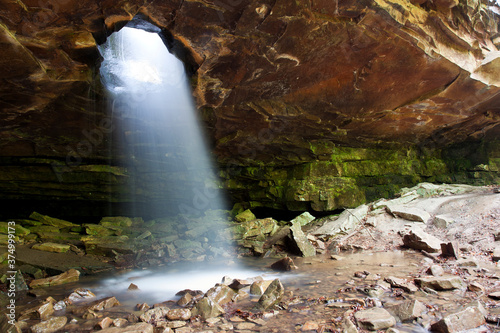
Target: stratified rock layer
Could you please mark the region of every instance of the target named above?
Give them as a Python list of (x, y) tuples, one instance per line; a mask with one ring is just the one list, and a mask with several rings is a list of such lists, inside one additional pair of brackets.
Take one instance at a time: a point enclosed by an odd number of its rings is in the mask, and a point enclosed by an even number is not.
[[(344, 207), (354, 207), (365, 201), (395, 193), (399, 188), (423, 181), (479, 183), (499, 183), (500, 148), (499, 75), (500, 71), (497, 34), (499, 8), (481, 0), (455, 1), (443, 6), (442, 2), (385, 0), (292, 2), (283, 0), (271, 1), (150, 1), (146, 4), (135, 0), (112, 2), (89, 0), (37, 3), (5, 0), (0, 7), (0, 44), (2, 51), (0, 62), (0, 199), (42, 201), (51, 199), (98, 203), (136, 201), (145, 202), (170, 196), (173, 207), (193, 199), (176, 197), (182, 172), (159, 176), (140, 163), (135, 169), (123, 169), (119, 144), (110, 148), (109, 142), (117, 143), (125, 134), (117, 125), (126, 110), (118, 104), (112, 116), (107, 114), (97, 75), (99, 55), (95, 46), (138, 14), (160, 27), (171, 51), (184, 61), (190, 74), (197, 106), (209, 132), (225, 188), (229, 189), (234, 201), (246, 202), (248, 206), (266, 206), (275, 208), (329, 210)], [(126, 187), (131, 181), (136, 187)]]

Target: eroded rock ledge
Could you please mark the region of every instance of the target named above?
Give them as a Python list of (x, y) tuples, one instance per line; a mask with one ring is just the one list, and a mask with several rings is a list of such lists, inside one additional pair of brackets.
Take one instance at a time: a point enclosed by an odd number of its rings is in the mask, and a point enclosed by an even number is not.
[[(10, 0), (0, 6), (0, 43), (4, 54), (0, 61), (1, 149), (2, 163), (1, 198), (91, 200), (99, 202), (124, 200), (119, 190), (131, 175), (150, 181), (144, 173), (120, 169), (120, 155), (110, 151), (107, 141), (123, 134), (108, 125), (121, 115), (108, 118), (96, 73), (99, 61), (96, 45), (139, 13), (162, 29), (168, 46), (184, 61), (191, 72), (197, 106), (207, 125), (226, 188), (230, 189), (234, 200), (249, 204), (295, 209), (313, 208), (319, 210), (351, 207), (376, 196), (393, 194), (399, 187), (423, 181), (482, 183), (498, 183), (500, 99), (498, 38), (499, 8), (484, 1), (317, 1), (311, 2), (267, 1), (151, 1), (146, 5), (138, 1), (105, 2), (89, 0), (47, 1), (44, 5)], [(155, 190), (142, 195), (141, 200), (145, 201), (163, 196)]]

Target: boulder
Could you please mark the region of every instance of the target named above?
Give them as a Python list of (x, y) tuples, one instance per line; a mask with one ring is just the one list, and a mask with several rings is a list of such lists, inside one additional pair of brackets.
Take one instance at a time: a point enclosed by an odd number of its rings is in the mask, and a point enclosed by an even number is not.
[(269, 308), (280, 302), (284, 294), (284, 288), (279, 279), (274, 279), (271, 283), (262, 296), (260, 297), (256, 306), (257, 309), (264, 310)]
[(289, 271), (293, 269), (297, 269), (297, 266), (296, 266), (291, 258), (287, 256), (287, 257), (281, 259), (270, 265), (271, 269), (279, 271)]
[(456, 276), (443, 276), (435, 277), (433, 276), (431, 277), (415, 278), (415, 282), (420, 285), (421, 288), (430, 288), (436, 290), (442, 290), (461, 289), (466, 287), (466, 285), (460, 277)]
[(64, 316), (60, 316), (58, 317), (51, 317), (50, 319), (41, 322), (32, 326), (31, 327), (31, 332), (34, 333), (50, 333), (55, 332), (61, 329), (65, 326), (67, 322), (67, 318)]
[(255, 281), (251, 284), (250, 289), (250, 294), (253, 295), (261, 296), (269, 286), (272, 282), (272, 280), (262, 280), (258, 281)]
[(446, 333), (453, 333), (460, 332), (473, 329), (485, 324), (486, 320), (480, 310), (476, 307), (469, 307), (464, 310), (453, 314), (448, 315), (436, 323), (432, 324), (431, 329), (432, 331)]
[(294, 223), (290, 228), (291, 233), (291, 237), (293, 242), (303, 257), (316, 256), (316, 251), (314, 247), (303, 232), (300, 223)]
[(354, 316), (357, 322), (360, 327), (365, 329), (374, 331), (386, 329), (395, 325), (396, 321), (394, 317), (386, 310), (382, 308), (370, 308), (372, 309), (362, 310), (355, 313)]
[(49, 252), (64, 253), (69, 251), (70, 249), (70, 245), (61, 244), (46, 242), (48, 243), (44, 243), (38, 244), (33, 245), (32, 249), (36, 250)]
[(75, 269), (71, 269), (58, 275), (42, 279), (36, 279), (30, 282), (30, 288), (39, 288), (57, 285), (78, 281), (79, 280), (80, 272)]
[(223, 284), (216, 284), (216, 285), (208, 290), (204, 296), (209, 298), (215, 302), (222, 306), (223, 305), (232, 301), (234, 296), (236, 294), (234, 290), (227, 286)]
[(272, 234), (278, 230), (278, 226), (277, 221), (271, 218), (266, 218), (262, 219), (255, 219), (248, 221), (243, 222), (235, 226), (235, 232), (243, 239), (247, 238), (261, 235)]
[(418, 250), (423, 250), (431, 253), (435, 253), (441, 251), (441, 241), (437, 238), (417, 228), (414, 228), (407, 233), (403, 237), (403, 242), (406, 247), (412, 248)]

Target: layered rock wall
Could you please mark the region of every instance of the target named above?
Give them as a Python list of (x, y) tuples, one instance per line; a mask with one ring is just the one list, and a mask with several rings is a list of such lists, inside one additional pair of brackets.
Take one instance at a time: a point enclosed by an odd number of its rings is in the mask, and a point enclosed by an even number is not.
[[(0, 62), (0, 169), (0, 198), (4, 200), (124, 202), (132, 196), (142, 202), (167, 196), (180, 201), (192, 198), (177, 198), (169, 190), (169, 177), (159, 180), (138, 169), (126, 169), (117, 143), (124, 134), (115, 125), (120, 122), (121, 113), (107, 114), (106, 101), (98, 80), (99, 55), (95, 46), (139, 14), (162, 29), (162, 37), (171, 51), (184, 61), (190, 75), (197, 107), (205, 123), (221, 173), (224, 186), (229, 189), (233, 199), (250, 205), (280, 208), (329, 210), (354, 205), (374, 197), (391, 195), (397, 188), (424, 180), (441, 182), (498, 183), (500, 116), (498, 7), (486, 1), (473, 0), (407, 1), (403, 0), (347, 1), (291, 1), (279, 0), (247, 1), (141, 1), (49, 0), (45, 2), (6, 0), (0, 4), (0, 44), (2, 51)], [(140, 188), (124, 189), (129, 182), (142, 184)]]

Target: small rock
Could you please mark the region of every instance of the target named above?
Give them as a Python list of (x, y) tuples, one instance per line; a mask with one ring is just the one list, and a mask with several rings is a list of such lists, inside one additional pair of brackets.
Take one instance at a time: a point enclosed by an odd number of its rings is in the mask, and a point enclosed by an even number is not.
[(136, 305), (135, 309), (139, 311), (145, 311), (151, 308), (150, 307), (147, 303), (141, 303)]
[(485, 291), (483, 286), (479, 283), (475, 281), (469, 283), (467, 287), (468, 290), (474, 292), (483, 292)]
[(447, 243), (442, 243), (441, 246), (441, 251), (443, 256), (446, 257), (455, 257), (453, 258), (458, 259), (462, 256), (461, 255), (458, 243), (456, 242), (451, 242)]
[(136, 285), (132, 283), (131, 283), (127, 289), (128, 290), (130, 291), (135, 290), (139, 290), (139, 287)]
[(257, 326), (253, 323), (249, 322), (241, 322), (236, 325), (236, 329), (241, 330), (251, 330), (255, 328)]
[(62, 300), (58, 302), (53, 305), (53, 309), (56, 311), (64, 310), (66, 307), (66, 302)]
[(263, 294), (270, 284), (271, 284), (272, 280), (262, 280), (253, 282), (250, 288), (250, 294), (260, 296)]
[(319, 326), (319, 324), (315, 321), (306, 321), (303, 325), (301, 329), (301, 331), (310, 331), (314, 330), (314, 331), (318, 330)]
[(440, 277), (430, 277), (416, 278), (415, 281), (423, 288), (430, 288), (436, 290), (443, 290), (460, 289), (465, 287), (465, 284), (461, 278), (457, 276), (442, 276)]
[(432, 275), (435, 276), (441, 276), (445, 273), (444, 272), (443, 268), (439, 265), (433, 265), (428, 269), (427, 273)]
[(500, 298), (500, 291), (496, 291), (498, 292), (493, 292), (489, 294), (488, 293), (488, 297), (492, 298), (493, 299), (499, 300)]
[(175, 320), (174, 321), (170, 321), (165, 324), (168, 327), (174, 329), (178, 329), (178, 328), (186, 326), (186, 322), (185, 321)]
[(333, 260), (335, 260), (339, 261), (344, 259), (344, 257), (337, 255), (332, 255), (329, 257)]
[(193, 297), (190, 293), (186, 293), (179, 299), (177, 303), (179, 306), (183, 306), (183, 307), (190, 303), (193, 298)]
[(147, 323), (151, 323), (151, 322), (160, 320), (165, 318), (170, 309), (167, 307), (159, 307), (151, 309), (148, 310), (139, 317), (140, 320)]
[(169, 310), (166, 316), (169, 320), (181, 320), (185, 321), (189, 319), (191, 316), (191, 311), (188, 309), (173, 309)]
[(33, 280), (30, 284), (30, 288), (39, 288), (57, 285), (78, 281), (80, 273), (77, 269), (71, 269), (58, 275), (43, 279), (39, 279)]
[(495, 248), (492, 255), (492, 260), (496, 262), (500, 260), (500, 248)]
[(231, 288), (231, 289), (238, 290), (250, 285), (251, 283), (247, 280), (239, 279), (235, 279), (227, 286)]
[(412, 321), (422, 316), (426, 309), (425, 305), (417, 300), (407, 300), (401, 304), (394, 307), (395, 314), (399, 317), (402, 322)]
[(447, 228), (450, 224), (454, 223), (454, 220), (452, 216), (445, 214), (441, 215), (437, 215), (434, 217), (433, 224), (438, 228)]
[(216, 302), (220, 305), (222, 306), (232, 301), (232, 300), (235, 295), (235, 291), (227, 286), (222, 284), (216, 284), (215, 286), (211, 288), (206, 292), (205, 297), (207, 297)]
[(486, 321), (483, 315), (479, 309), (474, 307), (469, 307), (462, 311), (448, 315), (439, 321), (431, 325), (431, 331), (450, 333), (461, 332), (467, 330), (473, 329), (485, 324)]
[(197, 302), (195, 306), (192, 310), (192, 315), (195, 316), (199, 315), (202, 319), (207, 320), (205, 319), (216, 317), (220, 315), (225, 313), (224, 309), (216, 302), (212, 300), (208, 297), (204, 297)]
[(112, 327), (99, 331), (99, 333), (154, 333), (154, 328), (151, 324), (145, 323), (138, 323), (125, 327)]
[(190, 327), (183, 327), (175, 329), (175, 333), (192, 333), (193, 331), (194, 330)]
[(113, 320), (111, 318), (107, 317), (104, 318), (100, 320), (96, 323), (95, 328), (100, 329), (104, 329), (109, 327), (113, 324)]
[(238, 222), (246, 222), (251, 221), (256, 219), (256, 216), (248, 209), (240, 213), (235, 216), (235, 221)]
[(395, 325), (396, 321), (394, 317), (386, 310), (382, 308), (373, 308), (366, 310), (362, 310), (355, 313), (354, 316), (360, 327), (365, 329), (372, 330), (380, 330), (388, 328)]
[(345, 333), (358, 333), (358, 330), (355, 325), (350, 319), (350, 318), (346, 316), (343, 321), (342, 326), (342, 332)]
[(128, 322), (132, 323), (136, 323), (140, 320), (139, 319), (135, 314), (131, 313), (129, 314), (128, 314), (126, 318)]
[(126, 319), (122, 318), (117, 318), (113, 320), (113, 326), (118, 327), (126, 327), (124, 326), (128, 325), (128, 321)]
[(31, 332), (34, 333), (50, 333), (55, 332), (61, 329), (65, 326), (67, 322), (67, 318), (65, 316), (61, 316), (59, 317), (51, 317), (50, 319), (41, 322), (32, 326), (31, 327)]
[(89, 299), (97, 296), (89, 290), (84, 288), (77, 288), (79, 289), (75, 289), (68, 297), (68, 299), (72, 304), (72, 302), (76, 302)]
[(297, 266), (295, 266), (293, 261), (291, 258), (287, 257), (285, 257), (273, 263), (270, 267), (275, 270), (280, 271), (289, 271), (293, 269), (297, 269)]
[(258, 303), (256, 307), (262, 310), (268, 309), (276, 304), (280, 301), (284, 294), (284, 288), (279, 279), (274, 279), (261, 297), (259, 298)]
[(299, 226), (304, 226), (308, 224), (314, 220), (316, 218), (313, 216), (308, 212), (304, 212), (290, 221), (291, 224), (297, 223), (301, 225)]
[(435, 253), (441, 251), (441, 241), (435, 237), (422, 231), (422, 230), (416, 228), (409, 231), (409, 233), (403, 236), (403, 242), (405, 246), (418, 250), (423, 250), (431, 253)]

